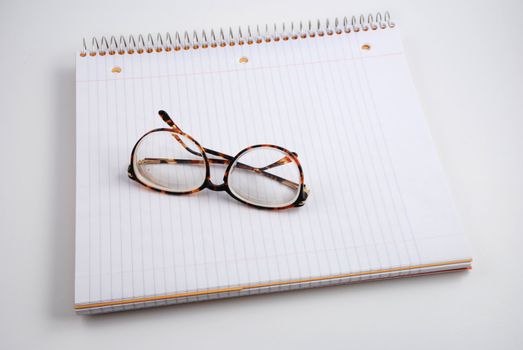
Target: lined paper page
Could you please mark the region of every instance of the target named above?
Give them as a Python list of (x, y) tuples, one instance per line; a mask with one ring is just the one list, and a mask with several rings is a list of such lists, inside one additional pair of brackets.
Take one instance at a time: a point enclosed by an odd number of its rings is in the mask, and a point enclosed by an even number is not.
[[(282, 281), (288, 281), (453, 261), (469, 258), (463, 236), (410, 76), (397, 29), (222, 48), (157, 53), (77, 58), (77, 214), (76, 237), (76, 304), (82, 304)], [(168, 111), (177, 125), (206, 147), (234, 155), (247, 146), (262, 143), (276, 144), (298, 153), (311, 194), (304, 207), (283, 211), (266, 211), (247, 207), (224, 193), (207, 190), (191, 196), (169, 196), (148, 190), (127, 178), (127, 169), (132, 148), (141, 135), (154, 128), (166, 127), (156, 113), (161, 109)], [(212, 172), (214, 183), (222, 183), (223, 171)], [(388, 275), (417, 273), (410, 270), (393, 272)], [(362, 44), (370, 44), (371, 50), (361, 50)], [(249, 63), (239, 63), (240, 57), (248, 57)], [(110, 72), (116, 66), (121, 67), (121, 73)]]

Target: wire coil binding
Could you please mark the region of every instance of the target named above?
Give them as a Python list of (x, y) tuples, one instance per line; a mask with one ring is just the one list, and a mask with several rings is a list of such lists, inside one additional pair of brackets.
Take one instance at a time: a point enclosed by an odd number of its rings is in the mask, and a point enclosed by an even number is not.
[(172, 37), (170, 33), (163, 35), (158, 33), (155, 38), (149, 33), (145, 38), (141, 34), (136, 37), (131, 34), (128, 38), (121, 36), (117, 39), (114, 35), (108, 38), (103, 36), (99, 39), (95, 37), (91, 38), (90, 49), (84, 37), (80, 57), (125, 54), (180, 51), (192, 49), (222, 47), (276, 41), (274, 42), (318, 37), (337, 34), (392, 28), (396, 26), (391, 20), (389, 12), (379, 13), (363, 15), (358, 18), (354, 16), (341, 19), (335, 18), (333, 22), (328, 19), (323, 21), (319, 20), (315, 22), (309, 21), (288, 24), (284, 23), (279, 27), (275, 23), (271, 28), (268, 24), (262, 29), (257, 25), (254, 30), (249, 25), (244, 31), (240, 26), (235, 32), (231, 26), (225, 31), (222, 27), (217, 31), (211, 29), (208, 35), (204, 29), (199, 36), (197, 31), (190, 32), (186, 31), (181, 34), (177, 32)]

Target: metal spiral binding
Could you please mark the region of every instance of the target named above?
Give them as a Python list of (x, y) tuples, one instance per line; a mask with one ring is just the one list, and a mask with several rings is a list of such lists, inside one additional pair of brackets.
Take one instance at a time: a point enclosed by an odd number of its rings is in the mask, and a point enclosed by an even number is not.
[(152, 34), (148, 34), (145, 39), (141, 34), (137, 37), (130, 35), (127, 39), (122, 35), (118, 39), (113, 35), (109, 39), (103, 35), (100, 39), (92, 37), (90, 50), (84, 37), (80, 56), (85, 57), (87, 56), (125, 54), (179, 51), (231, 46), (275, 41), (273, 42), (319, 37), (345, 33), (392, 28), (396, 25), (391, 21), (389, 12), (379, 13), (373, 15), (345, 17), (341, 20), (336, 17), (333, 22), (328, 19), (324, 21), (319, 20), (315, 22), (309, 21), (288, 24), (284, 23), (279, 27), (275, 24), (271, 27), (266, 24), (262, 31), (258, 25), (254, 30), (249, 26), (244, 31), (240, 26), (236, 32), (230, 26), (227, 31), (221, 28), (217, 31), (211, 29), (208, 35), (204, 29), (200, 35), (194, 30), (191, 35), (187, 30), (182, 34), (176, 32), (173, 38), (169, 32), (164, 35), (158, 33), (155, 40)]

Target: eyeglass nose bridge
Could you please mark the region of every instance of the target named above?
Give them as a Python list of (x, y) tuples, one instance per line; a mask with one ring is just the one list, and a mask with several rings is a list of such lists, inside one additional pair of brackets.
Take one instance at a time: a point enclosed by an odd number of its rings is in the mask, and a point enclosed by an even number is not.
[(225, 191), (227, 190), (227, 186), (225, 182), (222, 182), (224, 183), (218, 185), (213, 183), (210, 178), (207, 178), (206, 181), (206, 187), (211, 190), (214, 191)]

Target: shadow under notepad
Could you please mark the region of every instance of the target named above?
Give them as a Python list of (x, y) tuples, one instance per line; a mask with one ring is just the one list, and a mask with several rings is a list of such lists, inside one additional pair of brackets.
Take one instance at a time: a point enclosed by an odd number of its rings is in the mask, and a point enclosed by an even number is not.
[(74, 317), (74, 262), (75, 212), (75, 129), (76, 125), (75, 118), (75, 73), (74, 66), (64, 68), (60, 68), (55, 72), (52, 89), (56, 98), (52, 109), (48, 115), (52, 116), (48, 121), (54, 136), (51, 147), (54, 155), (52, 168), (54, 172), (51, 177), (51, 183), (42, 185), (50, 187), (53, 194), (53, 202), (48, 204), (52, 207), (52, 225), (53, 235), (50, 243), (51, 267), (48, 278), (50, 290), (45, 292), (49, 293), (49, 304), (50, 312), (53, 317)]

